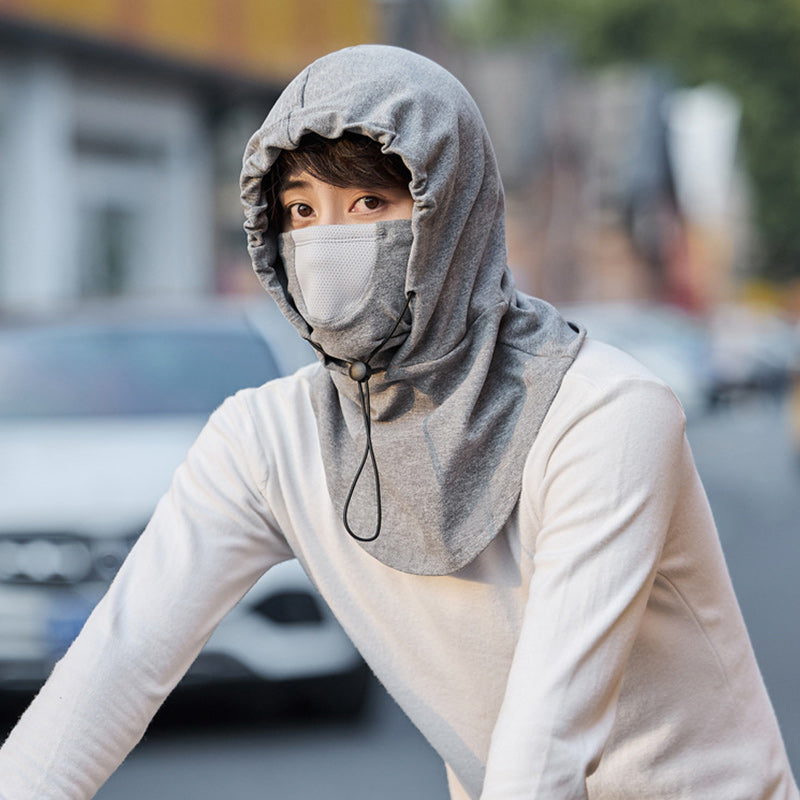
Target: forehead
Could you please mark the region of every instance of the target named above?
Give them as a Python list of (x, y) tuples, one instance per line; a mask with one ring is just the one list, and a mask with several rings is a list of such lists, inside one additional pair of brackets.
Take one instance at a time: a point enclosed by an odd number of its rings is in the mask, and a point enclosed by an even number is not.
[(307, 192), (332, 196), (339, 195), (348, 195), (356, 191), (362, 191), (378, 188), (378, 183), (372, 184), (367, 181), (350, 184), (346, 186), (341, 186), (327, 182), (315, 176), (304, 170), (297, 170), (287, 175), (282, 182), (278, 196), (283, 197), (292, 192)]
[(280, 189), (280, 195), (281, 197), (291, 192), (337, 193), (353, 190), (339, 187), (324, 181), (312, 175), (304, 170), (298, 170), (287, 175), (282, 182)]

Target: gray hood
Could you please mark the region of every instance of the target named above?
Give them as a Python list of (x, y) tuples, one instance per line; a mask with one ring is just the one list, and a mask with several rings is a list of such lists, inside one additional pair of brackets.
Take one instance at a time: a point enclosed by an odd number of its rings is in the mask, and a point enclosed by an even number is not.
[[(547, 304), (516, 292), (506, 261), (503, 191), (492, 147), (479, 112), (471, 97), (454, 77), (428, 59), (399, 48), (369, 45), (340, 50), (313, 63), (288, 86), (246, 148), (241, 182), (249, 249), (258, 278), (302, 336), (314, 342), (315, 334), (291, 301), (277, 245), (277, 232), (268, 228), (263, 179), (282, 149), (293, 149), (307, 132), (334, 139), (351, 130), (379, 141), (384, 151), (398, 154), (411, 172), (414, 207), (411, 228), (413, 239), (404, 283), (411, 310), (402, 326), (404, 335), (380, 365), (386, 369), (371, 377), (371, 437), (379, 473), (383, 521), (378, 539), (358, 544), (390, 567), (416, 574), (447, 574), (465, 565), (486, 547), (507, 521), (519, 497), (524, 461), (565, 372), (584, 338)], [(341, 511), (364, 450), (366, 432), (359, 405), (358, 387), (342, 365), (321, 356), (322, 365), (311, 386), (329, 489), (333, 501)], [(353, 529), (366, 532), (375, 526), (376, 490), (371, 473), (364, 471), (349, 506)]]

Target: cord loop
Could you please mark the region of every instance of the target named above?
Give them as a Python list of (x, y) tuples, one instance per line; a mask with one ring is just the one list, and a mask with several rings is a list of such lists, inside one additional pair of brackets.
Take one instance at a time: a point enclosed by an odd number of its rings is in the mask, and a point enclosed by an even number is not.
[[(379, 471), (371, 437), (371, 414), (369, 380), (374, 373), (369, 363), (394, 335), (410, 304), (413, 293), (408, 293), (404, 306), (391, 331), (369, 355), (365, 361), (354, 361), (348, 363), (348, 376), (358, 383), (360, 404), (366, 437), (365, 449), (347, 495), (342, 514), (342, 520), (347, 533), (353, 538), (362, 542), (374, 541), (379, 536), (382, 523), (382, 512)], [(370, 458), (375, 485), (376, 505), (376, 525), (372, 534), (365, 537), (356, 534), (352, 529), (348, 520), (350, 505), (357, 485), (363, 473), (367, 460)]]

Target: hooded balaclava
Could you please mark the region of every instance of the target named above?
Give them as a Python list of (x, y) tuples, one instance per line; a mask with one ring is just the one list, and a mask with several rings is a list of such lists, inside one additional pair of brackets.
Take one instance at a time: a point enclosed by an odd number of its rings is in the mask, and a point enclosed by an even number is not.
[[(450, 73), (422, 56), (395, 47), (368, 45), (338, 51), (314, 62), (290, 83), (246, 148), (241, 183), (249, 250), (259, 280), (300, 333), (317, 348), (322, 366), (312, 375), (311, 392), (330, 498), (343, 517), (342, 542), (361, 547), (389, 567), (413, 574), (440, 575), (454, 572), (474, 559), (505, 526), (520, 496), (524, 463), (544, 417), (583, 340), (583, 333), (566, 323), (550, 305), (515, 291), (506, 260), (503, 193), (494, 155), (481, 115), (467, 91)], [(384, 152), (399, 155), (411, 173), (412, 221), (377, 222), (378, 263), (354, 312), (326, 325), (309, 324), (293, 286), (292, 248), (279, 247), (279, 232), (270, 228), (265, 177), (283, 149), (294, 149), (306, 133), (334, 139), (349, 131), (377, 140)], [(351, 362), (369, 360), (366, 401), (364, 374), (352, 374)]]

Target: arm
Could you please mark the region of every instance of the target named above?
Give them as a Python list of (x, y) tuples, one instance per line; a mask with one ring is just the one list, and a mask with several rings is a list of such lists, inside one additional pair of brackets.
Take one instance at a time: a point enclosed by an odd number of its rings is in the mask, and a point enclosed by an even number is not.
[(539, 523), (533, 572), (522, 628), (509, 675), (504, 701), (493, 733), (482, 800), (575, 800), (586, 798), (586, 778), (596, 767), (614, 722), (616, 704), (624, 669), (652, 587), (677, 493), (679, 458), (684, 446), (682, 410), (670, 392), (659, 384), (632, 380), (594, 400), (590, 391), (553, 437), (544, 454), (532, 459), (525, 471), (523, 496), (529, 502), (525, 510)]
[(0, 797), (4, 800), (74, 800), (91, 797), (136, 744), (161, 703), (183, 675), (221, 619), (269, 566), (291, 556), (288, 546), (277, 533), (259, 492), (266, 477), (266, 466), (242, 444), (256, 440), (243, 400), (234, 397), (214, 413), (175, 476), (171, 487), (110, 588), (0, 752)]

